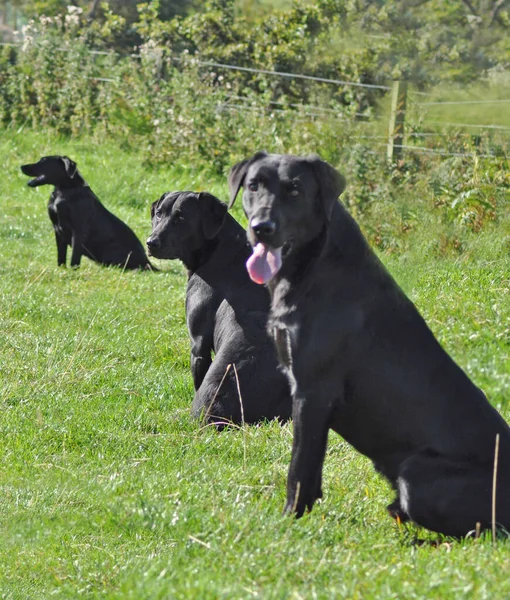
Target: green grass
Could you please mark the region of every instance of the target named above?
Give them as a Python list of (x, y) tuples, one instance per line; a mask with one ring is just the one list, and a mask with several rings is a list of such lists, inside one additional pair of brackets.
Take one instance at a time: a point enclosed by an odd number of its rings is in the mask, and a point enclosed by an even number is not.
[[(168, 189), (208, 189), (225, 200), (227, 184), (188, 167), (173, 165), (155, 171), (142, 167), (136, 153), (86, 140), (76, 143), (40, 133), (3, 131), (1, 145), (3, 161), (0, 261), (0, 410), (0, 531), (0, 597), (5, 599), (88, 598), (131, 599), (194, 598), (442, 598), (509, 598), (510, 541), (501, 539), (494, 548), (490, 539), (450, 541), (415, 527), (399, 527), (386, 515), (385, 506), (392, 498), (387, 484), (374, 472), (370, 463), (332, 433), (324, 473), (325, 500), (301, 520), (281, 517), (292, 436), (292, 425), (281, 427), (273, 423), (224, 432), (199, 427), (187, 414), (193, 396), (184, 313), (185, 270), (177, 263), (161, 263), (163, 273), (129, 273), (102, 268), (84, 259), (80, 270), (57, 269), (53, 232), (45, 210), (50, 188), (28, 189), (18, 166), (48, 153), (68, 154), (78, 162), (81, 172), (104, 203), (132, 226), (142, 240), (150, 233), (149, 204)], [(411, 247), (406, 254), (381, 257), (425, 316), (442, 343), (508, 419), (510, 415), (510, 344), (509, 259), (491, 257), (487, 242), (464, 258), (438, 257)]]
[[(446, 122), (470, 124), (475, 125), (475, 131), (477, 125), (491, 125), (502, 128), (506, 128), (506, 139), (510, 128), (510, 84), (496, 81), (492, 82), (487, 81), (483, 84), (474, 84), (470, 86), (441, 86), (432, 90), (429, 95), (413, 99), (418, 103), (424, 102), (425, 114), (424, 121)], [(480, 130), (474, 132), (480, 133)]]

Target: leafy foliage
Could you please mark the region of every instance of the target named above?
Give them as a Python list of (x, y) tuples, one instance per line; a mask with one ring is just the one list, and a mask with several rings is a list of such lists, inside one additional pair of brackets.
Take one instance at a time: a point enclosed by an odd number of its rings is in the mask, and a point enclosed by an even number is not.
[[(54, 16), (66, 14), (68, 6), (80, 7), (87, 14), (88, 18), (101, 20), (104, 16), (105, 12), (111, 11), (126, 19), (128, 23), (132, 23), (136, 21), (138, 17), (138, 10), (139, 0), (108, 0), (108, 2), (102, 2), (99, 0), (18, 0), (17, 4), (21, 7), (25, 16), (29, 18), (37, 18), (41, 16)], [(166, 20), (172, 18), (177, 14), (183, 13), (189, 10), (193, 7), (193, 0), (159, 0), (159, 9), (158, 14), (161, 19)]]
[[(263, 147), (272, 152), (317, 153), (345, 171), (350, 182), (344, 198), (354, 213), (364, 217), (368, 234), (379, 248), (398, 252), (406, 247), (407, 235), (419, 221), (418, 212), (427, 205), (442, 223), (451, 227), (435, 248), (440, 252), (458, 252), (466, 247), (465, 237), (485, 229), (488, 223), (505, 219), (509, 186), (504, 138), (460, 135), (454, 131), (446, 139), (449, 152), (474, 155), (490, 142), (494, 158), (459, 157), (446, 160), (439, 156), (409, 153), (399, 165), (387, 165), (380, 148), (369, 138), (384, 139), (385, 132), (372, 117), (385, 113), (385, 90), (324, 83), (207, 66), (213, 61), (271, 70), (288, 70), (359, 82), (384, 82), (394, 67), (390, 63), (392, 44), (407, 44), (409, 63), (401, 62), (399, 68), (416, 75), (419, 56), (413, 49), (421, 33), (414, 40), (409, 31), (413, 23), (420, 30), (434, 31), (428, 19), (421, 20), (414, 14), (401, 14), (391, 2), (382, 3), (339, 0), (321, 0), (317, 3), (297, 2), (285, 10), (276, 8), (256, 14), (240, 14), (238, 5), (230, 0), (209, 1), (203, 11), (164, 22), (159, 17), (160, 6), (157, 2), (141, 5), (136, 31), (142, 42), (134, 56), (112, 51), (130, 27), (126, 19), (103, 7), (102, 18), (91, 23), (80, 8), (71, 6), (65, 16), (42, 17), (26, 26), (21, 47), (2, 47), (0, 55), (0, 123), (10, 125), (49, 128), (65, 135), (109, 136), (125, 147), (135, 147), (147, 165), (182, 164), (224, 174), (232, 163)], [(423, 203), (394, 200), (408, 197), (413, 189), (420, 189)], [(420, 125), (420, 112), (409, 117), (410, 132)], [(398, 39), (368, 32), (400, 31)], [(450, 5), (444, 19), (461, 19)], [(423, 76), (433, 78), (433, 69)], [(435, 0), (426, 3), (430, 10)], [(433, 136), (428, 143), (433, 151)]]

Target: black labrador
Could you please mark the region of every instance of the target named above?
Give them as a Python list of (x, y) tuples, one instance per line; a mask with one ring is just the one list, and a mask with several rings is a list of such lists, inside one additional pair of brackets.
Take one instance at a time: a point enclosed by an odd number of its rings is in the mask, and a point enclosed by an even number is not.
[(53, 185), (54, 189), (48, 202), (48, 213), (54, 227), (57, 249), (57, 261), (59, 266), (66, 266), (67, 246), (72, 247), (71, 267), (79, 267), (82, 255), (104, 265), (115, 265), (130, 269), (153, 269), (148, 259), (142, 244), (131, 229), (122, 221), (105, 208), (81, 176), (74, 161), (65, 156), (44, 156), (37, 163), (22, 165), (21, 169), (24, 174), (34, 178), (28, 184), (31, 188), (43, 185)]
[(286, 377), (279, 369), (275, 348), (266, 330), (270, 301), (267, 290), (251, 282), (245, 268), (245, 263), (251, 252), (244, 229), (226, 212), (228, 206), (209, 193), (169, 192), (152, 204), (151, 211), (153, 230), (147, 241), (150, 256), (164, 259), (181, 259), (188, 271), (186, 302), (186, 319), (191, 342), (191, 369), (196, 393), (192, 405), (192, 414), (220, 427), (227, 423), (252, 423), (265, 419), (287, 420), (291, 416), (292, 402)]
[(294, 432), (292, 456), (288, 477), (286, 511), (302, 515), (322, 494), (321, 475), (329, 427), (336, 431), (359, 451), (371, 459), (376, 469), (392, 483), (398, 497), (388, 508), (391, 514), (403, 521), (409, 519), (433, 531), (463, 537), (480, 523), (482, 528), (491, 525), (493, 469), (496, 439), (499, 434), (499, 463), (497, 475), (496, 522), (510, 531), (510, 428), (482, 393), (442, 348), (414, 306), (374, 254), (354, 220), (337, 200), (346, 185), (343, 177), (330, 165), (314, 156), (269, 155), (262, 152), (232, 167), (229, 177), (232, 204), (243, 185), (243, 206), (249, 221), (248, 236), (254, 248), (246, 267), (255, 282), (268, 284), (272, 302), (269, 324), (281, 362), (285, 367), (292, 387)]

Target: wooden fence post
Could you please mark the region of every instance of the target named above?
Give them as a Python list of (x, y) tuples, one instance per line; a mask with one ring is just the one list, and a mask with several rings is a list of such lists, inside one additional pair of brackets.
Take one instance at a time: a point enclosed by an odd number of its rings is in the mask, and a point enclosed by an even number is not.
[(391, 105), (388, 135), (387, 156), (388, 160), (392, 162), (400, 158), (402, 154), (402, 148), (404, 137), (404, 133), (405, 115), (407, 99), (407, 91), (408, 85), (406, 81), (393, 81), (392, 90)]

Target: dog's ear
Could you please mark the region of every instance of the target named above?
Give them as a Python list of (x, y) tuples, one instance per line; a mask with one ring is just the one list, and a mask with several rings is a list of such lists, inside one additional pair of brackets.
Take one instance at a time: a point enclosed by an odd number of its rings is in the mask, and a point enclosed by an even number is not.
[(227, 210), (227, 205), (211, 194), (206, 192), (202, 192), (198, 194), (202, 218), (201, 220), (203, 233), (206, 239), (212, 239), (217, 235), (223, 224)]
[(253, 156), (238, 163), (231, 168), (228, 177), (228, 182), (230, 194), (230, 199), (228, 207), (230, 209), (234, 204), (241, 186), (243, 186), (246, 173), (249, 167), (260, 159), (269, 155), (266, 151), (260, 151)]
[(320, 198), (327, 220), (330, 220), (335, 203), (340, 195), (344, 190), (346, 186), (346, 181), (343, 175), (341, 174), (328, 163), (316, 155), (310, 155), (307, 159), (313, 166), (319, 186)]
[(67, 157), (68, 156), (64, 156), (60, 158), (64, 164), (65, 169), (67, 174), (71, 179), (74, 178), (77, 172), (77, 166), (75, 162)]

